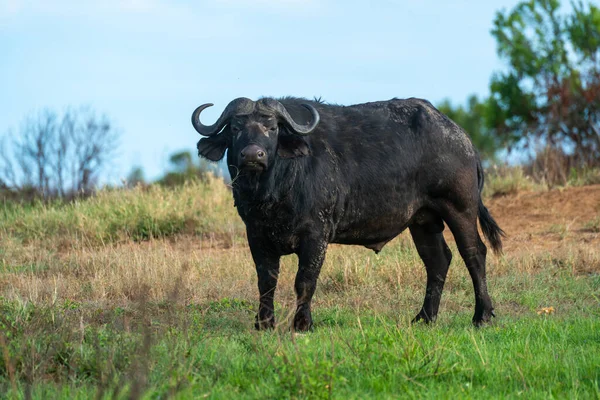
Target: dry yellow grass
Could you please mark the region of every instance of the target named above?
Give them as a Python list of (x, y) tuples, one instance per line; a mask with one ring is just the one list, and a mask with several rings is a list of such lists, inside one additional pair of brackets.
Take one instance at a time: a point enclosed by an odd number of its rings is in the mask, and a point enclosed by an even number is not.
[[(252, 260), (244, 238), (242, 224), (235, 211), (229, 190), (221, 181), (212, 178), (207, 182), (187, 185), (173, 192), (160, 188), (138, 189), (131, 192), (106, 192), (86, 204), (56, 208), (47, 207), (24, 213), (28, 219), (11, 225), (5, 222), (4, 229), (0, 230), (1, 252), (0, 296), (8, 300), (37, 305), (53, 305), (74, 302), (94, 308), (126, 307), (142, 298), (154, 302), (174, 302), (181, 305), (206, 305), (225, 299), (237, 299), (253, 304), (257, 301), (256, 277)], [(392, 241), (379, 256), (362, 247), (331, 245), (319, 282), (314, 308), (338, 306), (392, 313), (396, 310), (409, 314), (416, 312), (421, 303), (426, 279), (425, 271), (407, 233)], [(532, 251), (527, 241), (520, 241), (524, 232), (508, 232), (508, 253), (499, 257), (489, 254), (488, 263), (490, 289), (498, 307), (515, 292), (526, 294), (527, 280), (534, 276), (567, 272), (574, 276), (600, 273), (600, 257), (595, 239), (589, 239), (590, 232), (584, 232), (587, 241), (568, 240), (559, 246)], [(137, 241), (126, 237), (127, 231), (116, 229), (120, 236), (111, 242), (93, 240), (102, 221), (93, 221), (91, 216), (110, 216), (109, 204), (120, 204), (121, 214), (135, 225), (136, 210), (145, 209), (144, 215), (151, 215), (158, 220), (190, 218), (199, 229), (181, 232), (164, 238)], [(441, 310), (471, 310), (473, 302), (470, 278), (457, 251), (453, 248), (454, 257)], [(294, 308), (293, 283), (296, 270), (296, 256), (284, 257), (276, 299), (281, 308)], [(80, 223), (56, 230), (54, 235), (38, 235), (44, 230), (43, 221), (56, 221), (66, 215)], [(528, 234), (542, 241), (547, 231), (537, 227)], [(500, 213), (500, 226), (510, 214)], [(23, 232), (34, 232), (23, 238)]]
[[(25, 266), (21, 270), (2, 274), (0, 295), (7, 300), (44, 306), (77, 303), (83, 308), (110, 309), (117, 307), (127, 308), (141, 300), (155, 302), (172, 302), (181, 306), (193, 304), (203, 306), (226, 299), (235, 299), (254, 305), (257, 300), (256, 276), (249, 250), (244, 244), (235, 244), (227, 249), (207, 246), (198, 238), (183, 236), (177, 238), (154, 240), (143, 243), (113, 244), (91, 249), (83, 248), (58, 255), (46, 250), (36, 251), (30, 248), (18, 255), (18, 264)], [(385, 248), (379, 255), (361, 247), (331, 246), (320, 279), (314, 305), (315, 309), (338, 307), (355, 309), (357, 314), (366, 309), (388, 314), (396, 312), (404, 318), (409, 318), (421, 304), (426, 278), (425, 271), (408, 235), (403, 235)], [(582, 246), (545, 254), (524, 254), (517, 256), (489, 257), (488, 272), (491, 292), (499, 309), (505, 308), (504, 300), (512, 303), (528, 291), (527, 285), (542, 286), (558, 274), (583, 275), (600, 271), (600, 254), (596, 249), (586, 248)], [(470, 278), (455, 248), (453, 248), (454, 257), (441, 307), (442, 314), (448, 311), (470, 312), (473, 304)], [(293, 288), (297, 257), (284, 257), (276, 298), (284, 314), (293, 308), (295, 299)]]

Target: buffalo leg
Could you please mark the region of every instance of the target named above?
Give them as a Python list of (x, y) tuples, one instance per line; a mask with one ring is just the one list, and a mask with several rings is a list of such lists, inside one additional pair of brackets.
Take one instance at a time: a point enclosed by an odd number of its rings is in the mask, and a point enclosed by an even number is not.
[(413, 323), (422, 320), (427, 323), (436, 321), (440, 302), (445, 281), (452, 257), (452, 254), (446, 243), (442, 234), (444, 227), (443, 223), (440, 218), (436, 223), (421, 225), (414, 224), (409, 227), (414, 242), (418, 252), (425, 265), (427, 276), (427, 284), (424, 302), (421, 310), (412, 321)]
[(475, 296), (475, 312), (473, 318), (473, 325), (478, 326), (490, 321), (491, 317), (495, 316), (490, 296), (488, 295), (486, 272), (486, 259), (487, 249), (480, 237), (477, 227), (477, 215), (476, 211), (470, 212), (459, 212), (451, 208), (444, 219), (450, 228), (456, 241), (460, 253), (465, 263), (471, 277), (473, 283)]
[(259, 330), (273, 328), (275, 324), (274, 311), (274, 295), (277, 284), (280, 264), (280, 257), (265, 253), (258, 244), (254, 245), (251, 244), (250, 247), (255, 264), (258, 278), (258, 285), (260, 298), (258, 314), (256, 316), (255, 328)]
[(298, 253), (299, 261), (299, 266), (295, 281), (295, 289), (297, 296), (297, 306), (294, 318), (293, 329), (296, 331), (307, 331), (311, 329), (313, 324), (311, 313), (311, 301), (316, 289), (317, 280), (324, 260), (327, 247), (327, 242), (320, 240), (305, 240), (301, 245)]

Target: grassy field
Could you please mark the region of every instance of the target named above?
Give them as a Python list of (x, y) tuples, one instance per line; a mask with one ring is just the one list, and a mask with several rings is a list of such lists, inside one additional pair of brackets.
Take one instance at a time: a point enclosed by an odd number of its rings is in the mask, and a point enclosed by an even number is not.
[[(289, 331), (294, 302), (293, 281), (296, 268), (296, 256), (284, 258), (276, 300), (278, 327), (270, 333), (252, 330), (257, 303), (256, 277), (242, 227), (227, 189), (218, 179), (170, 190), (158, 187), (105, 191), (91, 199), (77, 203), (21, 206), (7, 203), (0, 210), (0, 397), (13, 398), (410, 398), (600, 398), (600, 245), (600, 209), (590, 206), (584, 217), (570, 216), (571, 209), (561, 208), (571, 189), (539, 194), (558, 208), (550, 210), (556, 221), (535, 209), (521, 210), (526, 217), (516, 215), (512, 205), (535, 203), (535, 194), (514, 194), (487, 202), (509, 235), (504, 256), (489, 256), (488, 281), (498, 317), (491, 325), (479, 330), (471, 327), (474, 299), (470, 278), (456, 250), (443, 297), (438, 322), (432, 326), (408, 324), (422, 303), (426, 274), (408, 234), (401, 235), (377, 255), (365, 248), (330, 246), (314, 301), (315, 332), (298, 335)], [(572, 193), (573, 212), (600, 202), (599, 187), (589, 186)]]

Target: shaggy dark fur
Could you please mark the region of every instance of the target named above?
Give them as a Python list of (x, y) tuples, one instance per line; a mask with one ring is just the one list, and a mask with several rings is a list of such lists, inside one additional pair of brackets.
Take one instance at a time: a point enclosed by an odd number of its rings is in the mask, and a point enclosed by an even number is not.
[(495, 251), (501, 251), (501, 230), (481, 201), (483, 174), (479, 158), (465, 132), (428, 102), (420, 99), (393, 100), (349, 106), (328, 105), (321, 102), (294, 98), (278, 99), (297, 124), (309, 125), (314, 117), (309, 106), (319, 111), (320, 121), (315, 129), (307, 135), (295, 134), (287, 122), (269, 110), (274, 99), (261, 99), (246, 106), (243, 115), (233, 113), (221, 131), (198, 142), (199, 155), (214, 161), (221, 160), (226, 150), (236, 207), (247, 228), (248, 240), (257, 271), (260, 302), (256, 328), (269, 328), (274, 326), (273, 300), (281, 256), (294, 253), (300, 258), (296, 280), (297, 308), (293, 328), (302, 331), (312, 328), (311, 301), (329, 243), (362, 245), (376, 252), (408, 227), (427, 271), (427, 285), (424, 304), (414, 320), (435, 321), (443, 288), (452, 255), (442, 235), (445, 223), (451, 230), (471, 276), (475, 292), (474, 324), (479, 325), (495, 315), (487, 289), (485, 266), (486, 248), (477, 231), (478, 216), (484, 233)]

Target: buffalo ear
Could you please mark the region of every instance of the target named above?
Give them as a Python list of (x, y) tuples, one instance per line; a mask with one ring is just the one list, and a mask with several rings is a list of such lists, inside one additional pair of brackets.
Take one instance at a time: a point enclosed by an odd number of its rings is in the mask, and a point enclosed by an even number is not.
[(201, 139), (197, 144), (198, 154), (212, 161), (218, 161), (222, 159), (227, 148), (228, 142), (226, 136), (221, 134), (214, 136)]
[(290, 134), (292, 135), (283, 135), (279, 137), (278, 144), (278, 155), (283, 158), (291, 158), (303, 156), (306, 156), (310, 154), (310, 150), (307, 142), (301, 136)]

